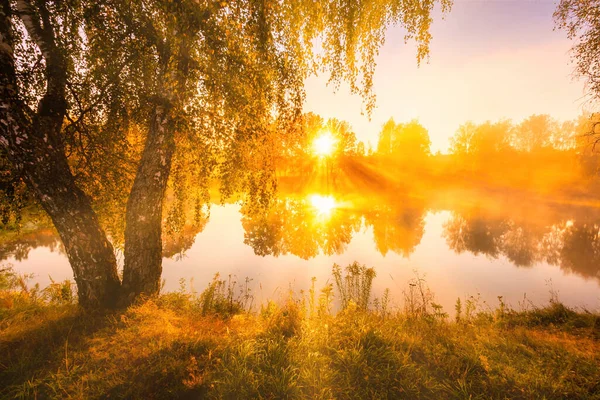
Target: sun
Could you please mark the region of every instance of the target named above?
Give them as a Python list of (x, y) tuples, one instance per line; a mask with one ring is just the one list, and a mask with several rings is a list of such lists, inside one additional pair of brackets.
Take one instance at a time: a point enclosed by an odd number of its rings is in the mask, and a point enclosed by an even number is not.
[(310, 202), (312, 206), (316, 209), (318, 216), (329, 216), (333, 210), (337, 207), (335, 200), (332, 196), (312, 195), (310, 198)]
[(325, 132), (316, 138), (313, 143), (313, 147), (315, 154), (322, 157), (330, 155), (334, 150), (336, 141), (331, 132)]

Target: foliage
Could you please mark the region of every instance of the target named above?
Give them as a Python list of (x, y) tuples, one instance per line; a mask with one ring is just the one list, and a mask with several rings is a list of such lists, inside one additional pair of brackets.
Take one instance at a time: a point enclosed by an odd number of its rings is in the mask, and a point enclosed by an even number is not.
[[(9, 398), (174, 398), (189, 397), (198, 398), (506, 398), (600, 398), (597, 379), (600, 369), (597, 315), (571, 310), (553, 299), (549, 306), (519, 312), (505, 307), (501, 319), (497, 310), (484, 311), (474, 304), (478, 317), (451, 322), (446, 319), (394, 310), (385, 315), (366, 309), (359, 309), (354, 302), (337, 314), (330, 314), (325, 307), (312, 314), (309, 303), (290, 297), (284, 304), (268, 303), (259, 314), (245, 312), (229, 316), (203, 315), (196, 295), (180, 291), (137, 304), (124, 311), (105, 314), (82, 313), (75, 304), (54, 304), (32, 299), (4, 310), (0, 323), (0, 383), (0, 396)], [(5, 272), (0, 277), (8, 280), (15, 276)]]
[(377, 153), (381, 156), (391, 156), (400, 161), (409, 163), (422, 162), (422, 160), (431, 154), (430, 149), (431, 143), (428, 132), (417, 120), (413, 120), (407, 123), (400, 123), (396, 124), (392, 118), (384, 124), (380, 133), (377, 149)]
[(566, 31), (568, 38), (575, 42), (572, 48), (572, 56), (576, 63), (576, 74), (586, 79), (591, 96), (597, 99), (600, 94), (600, 63), (599, 59), (600, 49), (600, 3), (596, 0), (561, 0), (558, 5), (554, 13), (555, 25), (558, 28)]
[(481, 125), (476, 125), (470, 122), (465, 123), (459, 127), (455, 135), (450, 141), (451, 142), (450, 151), (454, 154), (459, 155), (476, 155), (483, 159), (487, 156), (506, 150), (509, 146), (512, 126), (509, 121), (502, 121), (495, 123), (487, 122)]
[(29, 306), (34, 306), (40, 301), (40, 289), (38, 284), (32, 288), (28, 288), (27, 281), (32, 278), (32, 274), (16, 274), (10, 265), (4, 266), (0, 266), (0, 316), (4, 316), (11, 313), (8, 310), (15, 308), (29, 308)]
[(74, 284), (70, 280), (66, 280), (62, 282), (56, 282), (50, 277), (51, 284), (42, 290), (42, 294), (45, 300), (51, 304), (73, 304), (76, 299), (76, 295), (74, 289)]
[(159, 304), (174, 308), (185, 308), (192, 312), (198, 313), (203, 316), (216, 315), (222, 318), (227, 318), (245, 311), (249, 311), (252, 307), (254, 299), (250, 285), (252, 279), (246, 278), (243, 284), (239, 285), (235, 276), (229, 275), (226, 280), (221, 278), (218, 272), (208, 284), (205, 290), (198, 294), (193, 287), (193, 279), (189, 284), (189, 292), (184, 279), (180, 280), (180, 290), (177, 292), (163, 294), (158, 300)]
[(243, 286), (239, 288), (239, 293), (235, 293), (238, 289), (236, 279), (230, 275), (226, 281), (219, 279), (219, 274), (217, 273), (208, 287), (200, 296), (199, 300), (201, 304), (201, 310), (204, 315), (211, 313), (226, 315), (233, 315), (247, 309), (251, 308), (253, 297), (249, 287), (250, 279), (246, 278)]
[(319, 215), (319, 211), (305, 198), (290, 197), (273, 199), (267, 208), (247, 198), (240, 210), (242, 217), (242, 224), (245, 231), (244, 236), (244, 243), (252, 247), (255, 254), (264, 256), (268, 254), (279, 255), (292, 253), (304, 259), (310, 259), (320, 253), (331, 255), (341, 253), (350, 241), (352, 234), (358, 230), (361, 222), (359, 216), (346, 210), (338, 209), (332, 209), (328, 215)]
[[(352, 92), (362, 94), (368, 113), (374, 107), (373, 80), (376, 55), (389, 25), (398, 24), (406, 30), (405, 40), (415, 39), (418, 63), (428, 56), (433, 7), (438, 3), (444, 13), (450, 10), (451, 0), (429, 0), (412, 3), (385, 0), (362, 4), (334, 1), (254, 2), (190, 1), (59, 1), (37, 2), (27, 1), (3, 2), (0, 16), (2, 33), (0, 89), (6, 101), (3, 116), (2, 143), (17, 171), (23, 167), (25, 178), (57, 225), (63, 238), (76, 244), (66, 247), (78, 284), (82, 304), (106, 307), (117, 291), (122, 291), (121, 302), (127, 303), (140, 294), (155, 294), (160, 278), (162, 205), (175, 154), (174, 192), (177, 199), (167, 218), (168, 227), (181, 232), (185, 218), (176, 215), (187, 201), (183, 187), (184, 168), (195, 182), (196, 202), (207, 199), (208, 183), (215, 172), (220, 178), (222, 196), (226, 198), (242, 189), (265, 206), (276, 189), (273, 147), (280, 141), (279, 136), (297, 122), (304, 98), (303, 81), (314, 72), (326, 72), (335, 86), (346, 80)], [(122, 286), (108, 243), (88, 202), (104, 198), (106, 219), (114, 225), (108, 232), (124, 245), (125, 262)], [(63, 226), (59, 220), (79, 225), (79, 220), (61, 217), (78, 211), (88, 230)], [(355, 146), (345, 125), (340, 128), (346, 147)], [(90, 244), (85, 251), (74, 231), (90, 237), (80, 240)], [(125, 211), (127, 224), (117, 217)], [(75, 198), (86, 206), (74, 207)], [(5, 219), (10, 212), (0, 209)], [(57, 169), (50, 174), (49, 164)]]
[(348, 308), (352, 303), (361, 310), (367, 310), (370, 304), (371, 298), (372, 283), (376, 275), (374, 268), (368, 268), (364, 265), (354, 262), (345, 268), (345, 276), (342, 272), (341, 266), (334, 264), (332, 273), (335, 280), (336, 287), (339, 293), (342, 309)]
[(404, 312), (409, 316), (419, 318), (429, 315), (431, 311), (430, 308), (434, 305), (433, 300), (433, 295), (425, 283), (425, 279), (415, 272), (415, 278), (412, 278), (408, 283), (408, 291), (404, 291)]

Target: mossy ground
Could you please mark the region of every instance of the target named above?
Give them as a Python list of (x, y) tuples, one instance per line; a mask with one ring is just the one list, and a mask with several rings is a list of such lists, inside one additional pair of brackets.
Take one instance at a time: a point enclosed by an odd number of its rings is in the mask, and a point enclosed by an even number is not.
[(391, 311), (381, 307), (363, 308), (351, 298), (343, 310), (335, 314), (329, 312), (333, 287), (326, 287), (319, 296), (314, 289), (280, 304), (269, 303), (253, 314), (243, 310), (244, 296), (234, 298), (222, 283), (200, 294), (173, 293), (147, 300), (122, 311), (99, 314), (86, 313), (73, 303), (64, 286), (58, 284), (43, 294), (7, 287), (5, 279), (3, 296), (12, 300), (0, 308), (0, 398), (137, 398), (141, 399), (206, 398), (311, 398), (338, 399), (411, 398), (524, 398), (529, 399), (600, 398), (600, 320), (597, 315), (571, 310), (554, 300), (546, 307), (516, 312), (502, 307), (492, 312), (471, 312), (451, 320), (439, 312)]

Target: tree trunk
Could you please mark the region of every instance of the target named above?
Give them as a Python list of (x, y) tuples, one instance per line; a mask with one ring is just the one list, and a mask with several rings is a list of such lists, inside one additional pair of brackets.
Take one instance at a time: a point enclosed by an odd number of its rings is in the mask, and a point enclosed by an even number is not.
[(51, 139), (53, 132), (46, 132), (42, 129), (31, 129), (18, 122), (20, 118), (11, 115), (14, 108), (9, 104), (7, 113), (7, 101), (0, 104), (0, 140), (7, 149), (9, 157), (15, 166), (22, 171), (26, 182), (52, 220), (63, 242), (77, 284), (79, 301), (81, 305), (87, 308), (104, 308), (116, 305), (120, 284), (117, 272), (116, 259), (111, 245), (101, 227), (87, 197), (76, 185), (64, 154)]
[[(52, 220), (62, 240), (73, 271), (78, 290), (80, 304), (91, 308), (112, 306), (116, 304), (120, 284), (116, 267), (116, 259), (112, 247), (101, 228), (88, 198), (76, 185), (63, 148), (60, 134), (66, 109), (65, 92), (66, 70), (48, 30), (44, 38), (33, 32), (32, 37), (36, 40), (46, 60), (46, 71), (47, 87), (45, 95), (40, 101), (36, 113), (23, 102), (19, 95), (16, 80), (10, 17), (11, 11), (9, 1), (1, 0), (0, 5), (0, 144), (6, 148), (8, 156), (17, 171), (22, 172), (26, 182)], [(28, 30), (38, 28), (32, 21), (27, 2), (21, 1), (21, 16)]]
[(125, 259), (121, 302), (125, 305), (129, 304), (141, 294), (148, 295), (154, 295), (159, 292), (162, 269), (162, 216), (163, 200), (171, 167), (171, 161), (175, 149), (174, 138), (174, 125), (170, 117), (170, 107), (162, 104), (156, 104), (154, 109), (144, 150), (127, 204), (124, 254)]
[(29, 187), (33, 189), (42, 206), (51, 218), (63, 242), (77, 284), (79, 301), (81, 305), (87, 308), (113, 308), (117, 303), (120, 285), (114, 251), (99, 223), (88, 198), (76, 185), (63, 152), (54, 150), (52, 145), (44, 147), (38, 139), (33, 159), (26, 157), (22, 157), (25, 167), (25, 176)]

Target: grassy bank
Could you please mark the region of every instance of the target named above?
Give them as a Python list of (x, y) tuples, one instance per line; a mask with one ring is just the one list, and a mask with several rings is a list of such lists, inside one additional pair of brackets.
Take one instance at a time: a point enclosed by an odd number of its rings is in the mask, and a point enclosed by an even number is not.
[[(355, 265), (345, 270), (334, 268), (335, 287), (330, 285), (318, 290), (316, 285), (306, 293), (291, 294), (287, 302), (265, 304), (257, 312), (246, 312), (252, 297), (246, 287), (217, 279), (202, 293), (172, 293), (149, 299), (124, 311), (105, 314), (86, 314), (74, 304), (69, 284), (56, 283), (44, 291), (27, 288), (23, 280), (6, 270), (0, 277), (0, 398), (138, 398), (142, 399), (201, 398), (366, 398), (600, 398), (600, 318), (592, 313), (571, 311), (554, 298), (546, 307), (515, 311), (503, 305), (493, 311), (482, 311), (470, 301), (458, 302), (455, 317), (450, 318), (433, 302), (421, 279), (408, 283), (403, 310), (389, 310), (387, 297), (372, 299), (369, 292), (374, 271)], [(342, 310), (332, 313), (333, 297)]]

